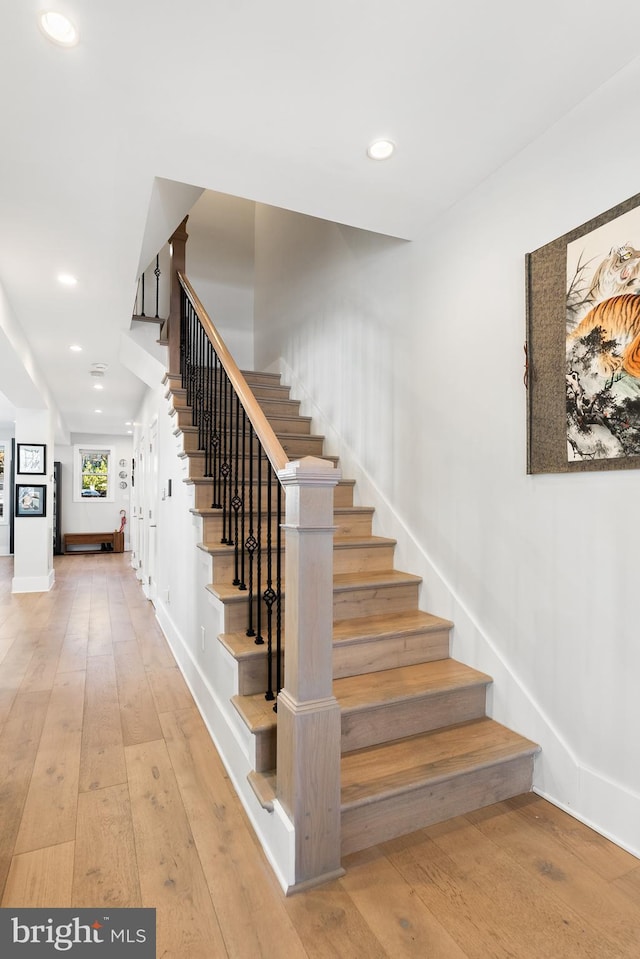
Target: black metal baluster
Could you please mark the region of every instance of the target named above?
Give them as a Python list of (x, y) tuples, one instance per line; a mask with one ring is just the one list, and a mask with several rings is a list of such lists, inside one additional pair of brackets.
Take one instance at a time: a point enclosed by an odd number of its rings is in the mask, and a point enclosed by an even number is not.
[(180, 346), (180, 371), (182, 388), (185, 388), (186, 366), (186, 347), (188, 323), (187, 316), (187, 298), (185, 290), (181, 287), (180, 291), (181, 305)]
[(240, 565), (241, 563), (239, 590), (246, 590), (245, 571), (246, 545), (245, 537), (246, 523), (247, 481), (246, 433), (247, 427), (246, 412), (242, 406), (242, 468), (241, 487), (242, 491), (241, 498), (241, 529), (240, 538), (241, 544)]
[[(278, 479), (277, 486), (277, 517), (276, 554), (276, 587), (275, 591), (277, 595), (276, 606), (276, 692), (279, 693), (283, 686), (282, 675), (282, 507), (283, 489)], [(278, 709), (276, 703), (273, 710)]]
[(234, 526), (233, 530), (234, 552), (234, 576), (233, 585), (239, 586), (241, 582), (239, 575), (239, 555), (242, 544), (239, 538), (239, 511), (242, 504), (239, 492), (239, 479), (238, 475), (239, 465), (239, 461), (241, 406), (239, 396), (235, 393), (235, 407), (234, 411), (235, 421), (234, 479), (234, 494), (231, 503), (234, 513)]
[(268, 473), (267, 486), (267, 516), (266, 539), (267, 560), (266, 577), (266, 587), (263, 598), (266, 606), (267, 628), (267, 667), (268, 677), (265, 697), (267, 701), (275, 700), (275, 695), (273, 689), (273, 605), (277, 598), (276, 594), (273, 589), (272, 572), (272, 523), (273, 519), (272, 504), (272, 488), (274, 473), (271, 464), (267, 462)]
[(154, 273), (156, 277), (156, 307), (155, 318), (158, 319), (159, 317), (159, 284), (161, 272), (159, 266), (159, 253), (156, 257), (156, 264), (155, 268)]
[(230, 446), (231, 432), (230, 395), (231, 385), (226, 371), (223, 376), (223, 415), (221, 476), (222, 492), (222, 533), (221, 544), (231, 545), (230, 528), (230, 497), (229, 493), (230, 471)]
[(207, 337), (206, 341), (204, 378), (203, 389), (203, 424), (201, 446), (204, 450), (204, 476), (207, 477), (211, 476), (211, 417), (210, 390), (209, 386), (211, 374), (211, 369), (214, 353), (213, 347)]
[(253, 472), (253, 447), (254, 433), (252, 425), (249, 431), (249, 534), (245, 544), (248, 555), (248, 589), (249, 595), (247, 636), (255, 636), (256, 634), (253, 624), (253, 611), (254, 593), (253, 589), (254, 571), (254, 557), (258, 544), (254, 535), (253, 520), (254, 495)]
[(222, 371), (221, 364), (219, 358), (216, 353), (214, 384), (213, 394), (214, 398), (212, 417), (213, 429), (213, 461), (212, 465), (213, 487), (212, 508), (221, 509), (220, 494), (220, 475), (219, 471), (220, 461), (220, 387)]
[(265, 698), (275, 701), (283, 685), (283, 620), (284, 602), (282, 594), (283, 512), (284, 492), (235, 390), (190, 300), (183, 289), (181, 297), (183, 319), (180, 348), (180, 365), (188, 403), (192, 408), (200, 444), (205, 456), (205, 474), (211, 470), (213, 482), (213, 506), (222, 510), (222, 542), (234, 546), (234, 586), (248, 592), (248, 612), (246, 635), (254, 637), (257, 644), (266, 644), (268, 681)]
[(141, 278), (141, 311), (140, 316), (145, 316), (145, 275), (143, 271)]
[(198, 428), (198, 449), (203, 448), (203, 409), (204, 405), (203, 388), (203, 360), (204, 352), (205, 334), (201, 324), (198, 324), (196, 343), (195, 368), (195, 403), (193, 413), (193, 425)]
[(262, 444), (258, 439), (257, 450), (257, 544), (256, 577), (257, 581), (256, 588), (257, 603), (256, 618), (256, 637), (254, 642), (259, 645), (264, 644), (264, 639), (262, 635), (262, 592), (261, 588), (262, 574), (262, 544), (263, 540), (262, 527), (263, 453)]

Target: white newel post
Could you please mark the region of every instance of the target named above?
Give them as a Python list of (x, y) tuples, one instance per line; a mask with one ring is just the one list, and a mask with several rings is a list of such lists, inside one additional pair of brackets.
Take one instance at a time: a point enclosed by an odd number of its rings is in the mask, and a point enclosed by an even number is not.
[(278, 697), (277, 768), (277, 797), (295, 827), (295, 885), (289, 892), (343, 874), (340, 863), (340, 709), (332, 691), (333, 566), (333, 510), (334, 488), (341, 474), (329, 461), (308, 457), (290, 464), (277, 475), (286, 488), (285, 559), (285, 683)]

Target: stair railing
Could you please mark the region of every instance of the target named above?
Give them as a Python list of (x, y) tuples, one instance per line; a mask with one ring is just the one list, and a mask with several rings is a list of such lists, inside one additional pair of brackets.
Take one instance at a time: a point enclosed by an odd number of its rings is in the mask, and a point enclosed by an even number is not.
[[(340, 473), (329, 461), (308, 457), (290, 463), (260, 406), (184, 274), (186, 220), (171, 237), (173, 273), (168, 343), (171, 371), (178, 360), (205, 458), (205, 469), (213, 478), (213, 507), (222, 511), (222, 542), (233, 546), (236, 587), (249, 593), (247, 631), (258, 642), (266, 634), (268, 665), (267, 699), (277, 697), (277, 760), (275, 800), (293, 829), (286, 828), (288, 890), (303, 889), (343, 874), (340, 859), (340, 765), (341, 713), (332, 688), (333, 576), (333, 497)], [(282, 684), (282, 631), (283, 581), (281, 561), (283, 532), (286, 543), (286, 670)], [(283, 524), (283, 499), (287, 508)]]
[(167, 266), (169, 259), (169, 249), (168, 244), (157, 254), (153, 260), (141, 274), (138, 280), (133, 310), (133, 320), (156, 322), (161, 323), (161, 331), (160, 340), (164, 341), (167, 337), (167, 319), (169, 311), (170, 287), (170, 277)]
[(220, 511), (222, 532), (220, 543), (233, 548), (234, 587), (248, 594), (246, 633), (258, 645), (266, 645), (267, 669), (266, 700), (274, 700), (282, 687), (282, 614), (283, 488), (276, 474), (287, 466), (288, 458), (265, 415), (187, 278), (179, 272), (181, 291), (181, 316), (180, 371), (187, 404), (191, 408), (193, 426), (198, 428), (198, 449), (204, 453), (204, 476), (212, 479), (213, 493), (211, 507)]

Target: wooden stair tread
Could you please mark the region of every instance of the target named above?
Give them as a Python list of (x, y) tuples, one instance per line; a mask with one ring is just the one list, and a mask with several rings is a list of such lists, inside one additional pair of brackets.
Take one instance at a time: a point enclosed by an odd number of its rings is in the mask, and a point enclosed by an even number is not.
[[(355, 516), (362, 516), (367, 515), (370, 511), (366, 508), (354, 506), (348, 506), (344, 507), (334, 507), (334, 515), (338, 517)], [(222, 509), (211, 507), (191, 507), (189, 511), (193, 514), (205, 517), (211, 516), (218, 517), (222, 517), (223, 513)], [(188, 480), (187, 482), (195, 483), (212, 482), (210, 478), (208, 479)], [(257, 506), (254, 505), (253, 513), (257, 515)], [(262, 511), (263, 517), (266, 512), (266, 507), (263, 506)], [(257, 479), (254, 477), (253, 485), (257, 485)], [(375, 537), (379, 539), (385, 537)], [(344, 485), (340, 483), (336, 485)]]
[(452, 659), (445, 659), (399, 667), (378, 672), (352, 676), (334, 680), (333, 691), (343, 711), (351, 711), (411, 699), (421, 699), (441, 693), (472, 686), (485, 686), (491, 682), (491, 677)]
[[(313, 436), (308, 429), (303, 428), (299, 430), (289, 429), (286, 427), (299, 425), (302, 427), (311, 425), (311, 417), (302, 416), (298, 414), (293, 414), (267, 413), (266, 416), (273, 427), (276, 435), (279, 435), (279, 429), (288, 437), (294, 436), (307, 437)], [(192, 423), (174, 427), (173, 436), (179, 436), (180, 433), (198, 433), (200, 428)], [(174, 409), (170, 415), (174, 415), (177, 411)], [(185, 412), (185, 409), (180, 409), (180, 413)], [(250, 423), (246, 429), (249, 429)], [(316, 439), (321, 437), (315, 436)]]
[(381, 639), (386, 636), (409, 635), (425, 632), (452, 628), (453, 622), (418, 609), (413, 609), (394, 613), (384, 613), (333, 622), (333, 643), (359, 643), (375, 638)]
[[(203, 459), (206, 453), (202, 450), (183, 451), (177, 453), (178, 458), (183, 460), (191, 458), (198, 459)], [(315, 453), (312, 455), (316, 458), (331, 462), (335, 465), (339, 462), (339, 456)], [(297, 454), (290, 461), (294, 462), (306, 455), (311, 454)], [(311, 437), (305, 434), (304, 439), (322, 439), (322, 437)], [(199, 477), (199, 479), (207, 479), (211, 480), (211, 477)], [(289, 440), (292, 435), (288, 434)], [(256, 453), (254, 460), (258, 457)]]
[[(388, 538), (375, 536), (361, 536), (333, 537), (334, 549), (339, 550), (365, 548), (383, 548), (396, 545), (396, 541)], [(207, 543), (203, 542), (196, 544), (198, 548), (212, 555), (223, 554), (234, 551), (235, 547), (231, 545), (219, 543)], [(271, 551), (275, 552), (277, 548), (274, 534)], [(262, 552), (266, 554), (266, 540), (262, 547)], [(280, 551), (284, 552), (284, 536)]]
[(277, 722), (274, 710), (274, 701), (266, 700), (264, 692), (247, 696), (233, 696), (230, 700), (251, 732), (255, 734), (275, 729)]
[[(490, 677), (454, 660), (445, 659), (334, 680), (333, 691), (344, 714), (371, 708), (380, 707), (394, 703), (422, 700), (428, 697), (458, 689), (488, 685), (492, 681)], [(232, 702), (253, 733), (276, 727), (276, 718), (271, 701), (266, 701), (263, 692), (246, 696), (234, 696)]]
[[(374, 508), (370, 507), (354, 506), (342, 506), (334, 508), (334, 512), (343, 511), (352, 512), (354, 511), (360, 514), (374, 513)], [(213, 485), (213, 477), (186, 477), (182, 481), (189, 485)], [(208, 508), (202, 508), (198, 509), (192, 508), (192, 512), (221, 515), (222, 511), (220, 509)], [(342, 487), (349, 487), (353, 488), (356, 480), (341, 478), (336, 485)], [(252, 481), (254, 486), (258, 485), (259, 478), (255, 475)], [(182, 458), (188, 454), (179, 452), (178, 456)], [(245, 480), (245, 484), (249, 485), (248, 476)], [(331, 457), (321, 457), (324, 459)], [(264, 478), (262, 482), (264, 485)]]
[[(362, 572), (358, 571), (351, 571), (334, 575), (334, 594), (350, 590), (374, 590), (387, 586), (397, 586), (418, 584), (422, 581), (420, 576), (391, 569), (380, 571), (374, 570)], [(239, 590), (231, 584), (227, 583), (212, 582), (205, 588), (224, 603), (243, 602), (247, 599), (247, 592)], [(281, 594), (284, 596), (284, 586)]]
[(247, 779), (259, 802), (263, 809), (272, 812), (277, 794), (277, 774), (275, 768), (266, 772), (260, 772), (252, 771), (248, 774)]
[(334, 593), (344, 590), (355, 589), (373, 589), (388, 585), (417, 584), (422, 582), (421, 577), (401, 571), (392, 569), (379, 571), (375, 570), (363, 572), (347, 572), (334, 575)]
[(341, 761), (342, 809), (357, 807), (408, 789), (418, 788), (426, 783), (434, 784), (471, 771), (489, 767), (517, 757), (534, 755), (540, 750), (536, 744), (490, 719), (484, 718), (419, 734), (403, 739), (364, 748), (344, 755)]
[(218, 639), (228, 652), (237, 660), (266, 657), (266, 648), (264, 644), (256, 644), (253, 637), (247, 636), (245, 631), (235, 631), (237, 632), (222, 633), (218, 635)]
[[(385, 613), (334, 622), (333, 631), (333, 646), (364, 643), (372, 639), (381, 640), (451, 629), (453, 625), (451, 621), (417, 609), (413, 609), (396, 613)], [(256, 645), (253, 637), (247, 637), (245, 630), (220, 634), (218, 638), (228, 651), (237, 659), (257, 656), (262, 657), (266, 655), (264, 645)], [(286, 639), (283, 633), (283, 647)]]

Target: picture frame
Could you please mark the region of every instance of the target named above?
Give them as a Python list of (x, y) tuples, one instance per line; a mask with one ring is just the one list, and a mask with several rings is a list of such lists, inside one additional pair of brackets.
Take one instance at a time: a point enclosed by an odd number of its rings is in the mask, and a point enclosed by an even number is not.
[(640, 343), (640, 194), (637, 194), (526, 256), (526, 332), (524, 381), (527, 391), (527, 473), (562, 473), (640, 468), (640, 364), (636, 368), (628, 357)]
[(20, 475), (46, 475), (46, 445), (40, 444), (35, 444), (17, 443), (17, 465), (16, 472)]
[(47, 488), (45, 484), (37, 485), (18, 483), (15, 488), (15, 516), (20, 518), (25, 517), (46, 517), (46, 500)]

